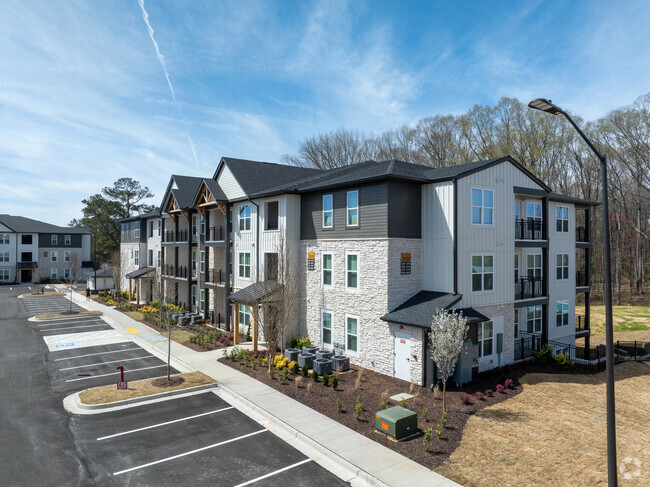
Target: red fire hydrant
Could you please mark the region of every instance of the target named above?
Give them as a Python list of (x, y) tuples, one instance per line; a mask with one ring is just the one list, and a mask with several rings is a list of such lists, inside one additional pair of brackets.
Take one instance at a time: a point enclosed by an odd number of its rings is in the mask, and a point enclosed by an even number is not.
[(117, 369), (120, 369), (121, 374), (120, 381), (117, 382), (117, 389), (128, 389), (128, 384), (126, 380), (125, 382), (124, 375), (124, 367), (120, 365), (121, 366), (117, 366)]

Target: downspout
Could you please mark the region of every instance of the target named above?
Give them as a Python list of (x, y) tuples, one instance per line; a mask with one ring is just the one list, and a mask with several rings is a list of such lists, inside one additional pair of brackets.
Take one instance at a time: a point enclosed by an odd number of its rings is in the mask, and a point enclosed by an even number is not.
[[(455, 178), (453, 181), (454, 197), (454, 211), (453, 234), (453, 292), (456, 296), (458, 293), (458, 194), (457, 181)], [(435, 381), (435, 375), (434, 378)]]

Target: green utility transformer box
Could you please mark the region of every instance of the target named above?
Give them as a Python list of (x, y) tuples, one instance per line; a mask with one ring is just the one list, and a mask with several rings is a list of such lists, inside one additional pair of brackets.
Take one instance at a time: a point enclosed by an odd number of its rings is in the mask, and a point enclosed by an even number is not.
[(409, 436), (413, 434), (417, 431), (417, 414), (400, 406), (397, 406), (380, 411), (376, 413), (376, 430), (386, 434), (398, 440)]

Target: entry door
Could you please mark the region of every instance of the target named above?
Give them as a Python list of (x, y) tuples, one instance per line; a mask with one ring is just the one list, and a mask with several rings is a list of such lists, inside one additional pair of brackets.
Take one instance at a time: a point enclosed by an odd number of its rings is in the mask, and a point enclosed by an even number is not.
[(411, 340), (410, 335), (401, 331), (395, 331), (394, 364), (394, 375), (398, 378), (410, 382), (411, 378), (410, 373), (410, 362)]

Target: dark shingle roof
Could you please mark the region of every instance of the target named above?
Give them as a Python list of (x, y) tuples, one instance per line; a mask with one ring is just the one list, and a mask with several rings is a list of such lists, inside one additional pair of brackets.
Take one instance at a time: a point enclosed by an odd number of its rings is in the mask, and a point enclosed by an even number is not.
[(155, 275), (156, 268), (154, 267), (145, 267), (136, 270), (130, 273), (126, 274), (126, 278), (130, 279), (134, 279), (142, 277), (150, 277), (154, 275)]
[(261, 299), (275, 291), (280, 285), (277, 281), (258, 281), (228, 296), (229, 301), (233, 302), (237, 302), (245, 304), (252, 304), (256, 303)]
[[(203, 181), (210, 192), (216, 201), (228, 201), (227, 197), (217, 182), (213, 179), (204, 179)], [(198, 194), (195, 196), (198, 197)]]
[(180, 209), (188, 209), (194, 207), (195, 197), (204, 178), (198, 177), (176, 175), (172, 175), (162, 201), (161, 206), (161, 211), (166, 211), (166, 204), (172, 194)]
[(128, 218), (125, 218), (118, 221), (121, 223), (135, 221), (143, 219), (155, 218), (160, 216), (160, 212), (161, 211), (157, 210), (155, 211), (143, 214), (135, 215)]
[(5, 214), (0, 214), (0, 223), (17, 233), (53, 233), (76, 234), (91, 234), (89, 229), (82, 227), (62, 227), (24, 217)]

